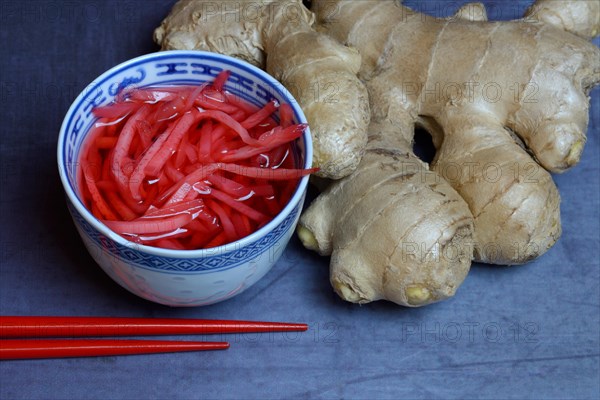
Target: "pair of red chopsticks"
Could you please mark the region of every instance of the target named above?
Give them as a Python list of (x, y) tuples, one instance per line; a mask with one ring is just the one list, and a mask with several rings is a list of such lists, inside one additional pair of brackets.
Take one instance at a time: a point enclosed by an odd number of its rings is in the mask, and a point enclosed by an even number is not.
[(211, 334), (224, 333), (252, 333), (286, 331), (307, 331), (307, 324), (292, 323), (221, 320), (173, 319), (102, 317), (17, 316), (0, 316), (0, 360), (17, 359), (79, 357), (142, 354), (210, 350), (220, 350), (229, 348), (229, 343), (225, 342), (176, 341), (160, 340), (78, 339), (56, 339), (60, 337), (140, 336), (149, 335)]

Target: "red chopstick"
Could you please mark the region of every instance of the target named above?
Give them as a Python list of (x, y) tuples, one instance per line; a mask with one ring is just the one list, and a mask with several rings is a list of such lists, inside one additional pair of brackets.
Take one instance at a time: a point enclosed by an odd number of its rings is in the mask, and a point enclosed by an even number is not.
[(110, 317), (73, 317), (51, 316), (0, 316), (0, 338), (30, 337), (76, 337), (99, 336), (162, 335), (197, 334), (273, 332), (282, 331), (305, 331), (309, 328), (306, 324), (296, 323), (266, 322), (225, 320), (138, 318)]
[(6, 339), (0, 341), (0, 360), (76, 357), (105, 356), (142, 354), (193, 351), (220, 350), (229, 348), (229, 344), (225, 342), (170, 341), (164, 340), (123, 340), (89, 339)]
[(212, 342), (149, 340), (79, 339), (12, 339), (23, 338), (72, 337), (107, 336), (196, 334), (269, 332), (282, 331), (304, 331), (308, 329), (307, 324), (293, 323), (223, 320), (134, 318), (114, 317), (72, 317), (50, 316), (0, 316), (0, 360), (43, 358), (102, 356), (212, 350), (220, 350), (229, 348), (228, 342)]

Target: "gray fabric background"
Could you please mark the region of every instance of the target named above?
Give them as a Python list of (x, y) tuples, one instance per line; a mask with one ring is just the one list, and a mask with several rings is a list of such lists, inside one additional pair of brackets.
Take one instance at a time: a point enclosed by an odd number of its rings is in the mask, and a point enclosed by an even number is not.
[[(0, 315), (96, 315), (301, 321), (311, 324), (308, 333), (228, 336), (233, 346), (226, 352), (193, 353), (144, 356), (0, 362), (0, 399), (67, 398), (138, 399), (189, 398), (380, 398), (503, 399), (598, 398), (599, 388), (600, 319), (600, 281), (599, 172), (600, 90), (592, 92), (593, 109), (588, 142), (580, 166), (555, 178), (562, 195), (563, 238), (545, 256), (525, 266), (508, 268), (476, 265), (454, 299), (422, 309), (408, 309), (381, 302), (360, 306), (344, 303), (333, 294), (328, 281), (328, 260), (304, 250), (294, 238), (282, 259), (264, 279), (243, 294), (227, 302), (203, 308), (173, 309), (141, 300), (115, 284), (96, 266), (84, 249), (67, 212), (57, 172), (55, 150), (58, 131), (66, 110), (79, 91), (105, 70), (132, 57), (157, 50), (151, 39), (153, 30), (167, 14), (174, 1), (99, 1), (0, 1), (0, 125), (1, 129), (0, 218)], [(497, 19), (517, 18), (527, 6), (528, 1), (486, 2), (494, 7), (491, 16)], [(407, 4), (442, 15), (452, 14), (460, 2), (411, 2)]]

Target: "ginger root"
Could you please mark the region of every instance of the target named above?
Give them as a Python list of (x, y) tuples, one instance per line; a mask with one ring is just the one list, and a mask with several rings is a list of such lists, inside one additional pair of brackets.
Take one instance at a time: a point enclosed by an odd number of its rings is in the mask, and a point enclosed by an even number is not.
[[(454, 18), (438, 19), (415, 12), (392, 1), (318, 1), (313, 2), (321, 30), (358, 50), (364, 59), (359, 74), (369, 90), (373, 120), (395, 120), (399, 109), (405, 110), (412, 123), (422, 125), (432, 133), (437, 152), (431, 168), (448, 181), (468, 204), (474, 218), (475, 230), (474, 260), (499, 264), (521, 264), (541, 255), (553, 245), (560, 235), (559, 194), (548, 171), (561, 172), (578, 163), (585, 140), (589, 105), (587, 93), (600, 79), (600, 56), (598, 48), (584, 39), (546, 22), (549, 6), (554, 16), (574, 17), (581, 14), (582, 2), (536, 2), (524, 20), (509, 22), (473, 22), (464, 20), (464, 6)], [(596, 1), (587, 3), (587, 13), (577, 26), (577, 33), (588, 34), (599, 29), (600, 6)], [(535, 159), (514, 139), (515, 132)], [(532, 17), (535, 10), (541, 14), (540, 22)], [(320, 10), (336, 8), (335, 15)]]
[[(558, 191), (549, 172), (563, 172), (578, 163), (586, 138), (590, 89), (600, 81), (600, 51), (587, 40), (600, 32), (600, 2), (537, 0), (521, 20), (488, 23), (484, 7), (478, 3), (465, 5), (452, 17), (441, 19), (417, 13), (392, 0), (313, 0), (311, 11), (302, 8), (299, 1), (251, 2), (265, 8), (253, 18), (227, 17), (225, 1), (220, 10), (206, 11), (217, 2), (181, 0), (154, 35), (163, 48), (205, 49), (242, 57), (266, 69), (287, 84), (306, 111), (315, 139), (315, 164), (323, 169), (323, 176), (337, 179), (304, 212), (297, 231), (305, 246), (331, 257), (331, 283), (344, 300), (363, 303), (384, 298), (406, 306), (425, 305), (452, 296), (465, 277), (472, 260), (507, 265), (524, 263), (545, 253), (561, 235)], [(415, 125), (429, 130), (438, 153), (429, 167), (411, 152)], [(306, 89), (315, 85), (332, 84), (340, 89), (334, 104), (306, 95)], [(286, 18), (286, 7), (298, 7), (301, 18)]]
[[(305, 246), (324, 255), (331, 255), (330, 278), (334, 290), (345, 300), (362, 304), (383, 298), (407, 306), (420, 306), (445, 299), (453, 295), (468, 273), (471, 264), (473, 236), (473, 218), (466, 204), (456, 191), (414, 155), (411, 142), (415, 125), (382, 123), (371, 123), (367, 149), (358, 169), (352, 175), (334, 183), (317, 198), (303, 215), (298, 230), (299, 236)], [(413, 207), (418, 204), (418, 213)]]

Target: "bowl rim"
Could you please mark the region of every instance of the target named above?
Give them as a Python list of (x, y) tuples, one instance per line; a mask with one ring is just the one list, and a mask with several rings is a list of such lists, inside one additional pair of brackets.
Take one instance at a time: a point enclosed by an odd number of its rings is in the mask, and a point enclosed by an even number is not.
[[(222, 54), (198, 50), (168, 50), (145, 54), (122, 62), (110, 68), (86, 85), (72, 103), (66, 113), (60, 128), (57, 147), (57, 161), (61, 183), (69, 201), (79, 214), (96, 230), (118, 244), (148, 254), (163, 257), (180, 259), (205, 258), (223, 254), (238, 250), (259, 240), (273, 230), (289, 216), (303, 198), (308, 184), (309, 175), (302, 177), (293, 195), (283, 209), (270, 221), (264, 226), (239, 240), (208, 249), (184, 250), (177, 250), (167, 249), (136, 243), (124, 238), (113, 231), (91, 214), (72, 188), (66, 170), (66, 160), (63, 156), (66, 140), (68, 123), (83, 100), (89, 93), (89, 89), (116, 73), (122, 70), (159, 59), (173, 57), (212, 58), (222, 59), (258, 75), (276, 92), (282, 97), (287, 98), (295, 113), (299, 119), (298, 123), (307, 123), (306, 117), (297, 101), (284, 85), (263, 70), (243, 60)], [(309, 126), (303, 133), (304, 147), (304, 168), (311, 168), (313, 155), (312, 139)]]

